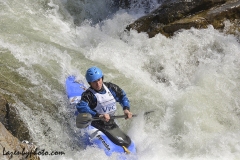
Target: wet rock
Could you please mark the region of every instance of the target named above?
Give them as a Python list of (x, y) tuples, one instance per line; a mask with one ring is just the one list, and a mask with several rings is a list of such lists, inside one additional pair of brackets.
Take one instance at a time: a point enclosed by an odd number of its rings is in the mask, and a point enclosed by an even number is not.
[(212, 8), (206, 11), (193, 16), (182, 19), (173, 23), (167, 25), (162, 28), (165, 35), (173, 35), (174, 32), (181, 29), (190, 29), (191, 27), (198, 28), (207, 28), (207, 26), (211, 24), (215, 29), (223, 30), (225, 26), (226, 26), (224, 22), (227, 20), (231, 22), (233, 27), (234, 28), (229, 28), (232, 29), (226, 32), (233, 33), (237, 30), (239, 30), (240, 8), (240, 1), (237, 2), (228, 3), (221, 5), (222, 6)]
[(235, 2), (229, 2), (225, 4), (215, 8), (210, 9), (206, 14), (205, 19), (210, 23), (217, 29), (223, 29), (224, 27), (224, 23), (222, 23), (226, 20), (229, 20), (234, 23), (238, 24), (237, 27), (239, 30), (240, 10), (240, 2), (239, 0)]
[[(19, 160), (40, 160), (40, 158), (36, 155), (32, 154), (28, 156), (27, 155), (27, 153), (33, 153), (36, 148), (34, 145), (31, 145), (24, 143), (21, 142), (8, 131), (0, 121), (0, 149), (2, 153), (1, 155), (0, 153), (0, 159), (4, 159)], [(23, 154), (23, 152), (26, 153), (26, 154)]]
[[(41, 159), (36, 155), (32, 155), (27, 157), (26, 154), (19, 154), (23, 152), (33, 152), (36, 148), (35, 146), (31, 144), (31, 145), (24, 143), (20, 142), (19, 139), (30, 139), (30, 136), (27, 128), (21, 119), (18, 115), (16, 110), (13, 106), (9, 105), (7, 101), (4, 97), (4, 96), (0, 94), (0, 149), (2, 153), (1, 155), (0, 153), (0, 159), (22, 160), (37, 160)], [(13, 134), (17, 136), (15, 136), (11, 135)]]
[(209, 25), (213, 25), (214, 28), (219, 29), (225, 28), (224, 21), (228, 20), (232, 23), (237, 25), (235, 28), (239, 30), (240, 2), (239, 0), (182, 0), (177, 2), (173, 1), (166, 1), (157, 9), (146, 16), (139, 19), (127, 27), (127, 30), (134, 29), (140, 32), (144, 32), (148, 33), (149, 37), (153, 37), (160, 32), (166, 36), (171, 36), (177, 31), (181, 29), (188, 29), (192, 27), (199, 28), (205, 28)]
[(7, 125), (7, 121), (6, 117), (7, 113), (7, 107), (6, 109), (7, 103), (7, 102), (5, 98), (0, 94), (0, 122), (4, 124), (5, 125)]
[(31, 137), (29, 133), (29, 131), (26, 124), (23, 121), (19, 115), (17, 110), (13, 105), (9, 104), (5, 98), (0, 93), (0, 117), (1, 115), (0, 121), (12, 134), (20, 140), (27, 140), (32, 141)]

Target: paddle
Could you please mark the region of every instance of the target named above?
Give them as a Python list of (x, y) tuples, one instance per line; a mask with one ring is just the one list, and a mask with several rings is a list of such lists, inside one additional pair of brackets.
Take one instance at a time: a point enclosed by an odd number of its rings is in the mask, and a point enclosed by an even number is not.
[[(79, 128), (84, 128), (88, 126), (93, 121), (101, 120), (101, 118), (99, 117), (92, 117), (92, 115), (88, 113), (79, 113), (76, 119), (76, 126)], [(126, 118), (126, 115), (119, 115), (115, 116), (111, 116), (110, 119), (125, 118)], [(146, 115), (152, 112), (154, 112), (154, 110), (152, 110), (150, 111), (144, 112), (144, 115)], [(132, 117), (136, 117), (139, 115), (133, 114)]]

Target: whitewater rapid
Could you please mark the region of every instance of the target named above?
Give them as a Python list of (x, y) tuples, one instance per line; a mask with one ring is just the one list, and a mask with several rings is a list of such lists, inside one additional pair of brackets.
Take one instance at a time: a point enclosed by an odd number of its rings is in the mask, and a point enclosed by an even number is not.
[[(117, 155), (107, 157), (100, 149), (89, 147), (85, 150), (77, 141), (80, 134), (79, 129), (75, 127), (74, 107), (69, 105), (65, 92), (65, 80), (68, 75), (75, 75), (86, 83), (84, 76), (86, 69), (93, 65), (100, 67), (104, 71), (105, 81), (110, 81), (119, 85), (127, 94), (131, 103), (131, 111), (140, 115), (128, 121), (118, 120), (119, 125), (132, 139), (136, 144), (138, 152), (137, 156), (139, 160), (180, 159), (240, 159), (240, 74), (240, 45), (237, 37), (220, 32), (210, 26), (206, 29), (196, 29), (184, 30), (169, 38), (159, 34), (149, 39), (146, 33), (137, 33), (136, 31), (124, 32), (125, 27), (143, 14), (143, 8), (134, 6), (134, 12), (112, 8), (108, 11), (110, 1), (45, 0), (40, 0), (34, 3), (30, 0), (21, 1), (13, 0), (8, 1), (0, 0), (0, 14), (1, 18), (0, 27), (0, 63), (1, 69), (0, 76), (1, 82), (6, 82), (6, 86), (2, 83), (0, 92), (14, 100), (13, 104), (18, 110), (19, 114), (27, 125), (33, 138), (33, 143), (48, 151), (64, 151), (66, 155), (56, 156), (41, 156), (41, 159), (49, 159), (72, 160), (87, 159), (91, 160), (100, 159), (116, 159)], [(141, 113), (152, 109), (156, 111), (144, 117)], [(80, 7), (76, 14), (70, 9)], [(89, 20), (94, 14), (99, 16), (91, 21)], [(150, 1), (157, 7), (157, 1)], [(122, 113), (119, 105), (118, 115)], [(97, 14), (101, 10), (102, 16)]]

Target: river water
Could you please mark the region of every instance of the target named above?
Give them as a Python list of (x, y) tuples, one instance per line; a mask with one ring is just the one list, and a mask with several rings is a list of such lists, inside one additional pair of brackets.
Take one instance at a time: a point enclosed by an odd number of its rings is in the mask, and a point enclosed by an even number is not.
[[(127, 94), (131, 103), (131, 111), (139, 116), (128, 121), (118, 120), (120, 127), (130, 136), (137, 146), (137, 156), (139, 160), (180, 159), (240, 159), (240, 51), (240, 45), (237, 37), (217, 31), (210, 26), (206, 29), (196, 29), (184, 30), (176, 34), (171, 39), (159, 34), (152, 38), (148, 38), (147, 34), (134, 31), (124, 32), (125, 27), (139, 17), (160, 5), (160, 1), (150, 1), (135, 2), (129, 10), (119, 9), (114, 1), (82, 0), (29, 0), (0, 0), (0, 86), (0, 90), (18, 110), (20, 116), (29, 128), (33, 143), (48, 151), (63, 151), (66, 155), (56, 156), (41, 156), (41, 159), (75, 160), (86, 159), (92, 160), (99, 159), (116, 159), (116, 154), (108, 157), (99, 149), (90, 147), (85, 150), (77, 141), (80, 134), (79, 129), (75, 127), (74, 107), (69, 105), (65, 92), (65, 80), (67, 76), (74, 75), (85, 82), (84, 76), (86, 69), (94, 65), (99, 67), (104, 71), (105, 81), (110, 81), (119, 85)], [(143, 117), (143, 111), (154, 110), (156, 111)], [(120, 106), (117, 114), (122, 114)]]

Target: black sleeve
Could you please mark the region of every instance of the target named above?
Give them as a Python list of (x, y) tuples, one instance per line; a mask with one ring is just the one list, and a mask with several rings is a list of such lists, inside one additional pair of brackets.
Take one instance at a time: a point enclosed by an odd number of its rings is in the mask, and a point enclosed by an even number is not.
[(123, 108), (123, 110), (127, 109), (130, 110), (130, 106), (128, 98), (125, 92), (120, 87), (115, 84), (108, 82), (103, 83), (105, 84), (113, 95), (117, 102), (119, 102)]
[(125, 95), (122, 93), (124, 93), (122, 89), (117, 85), (113, 83), (109, 82), (104, 82), (104, 83), (108, 88), (111, 92), (112, 89), (113, 93), (114, 91), (116, 95), (114, 95), (120, 99), (123, 99), (121, 98)]
[(81, 100), (87, 102), (89, 106), (93, 111), (97, 105), (97, 100), (94, 95), (90, 90), (86, 90), (82, 95)]

